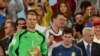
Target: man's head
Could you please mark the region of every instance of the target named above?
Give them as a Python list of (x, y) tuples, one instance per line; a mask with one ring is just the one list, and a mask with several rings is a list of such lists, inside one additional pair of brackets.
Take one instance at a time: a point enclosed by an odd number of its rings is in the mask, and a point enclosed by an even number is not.
[(57, 27), (62, 28), (64, 25), (65, 23), (66, 25), (67, 21), (66, 15), (65, 17), (63, 13), (55, 13), (52, 15), (51, 22), (57, 26)]
[(75, 23), (82, 24), (83, 20), (83, 14), (81, 13), (76, 13), (74, 17), (75, 19)]
[(88, 1), (83, 1), (80, 6), (81, 9), (83, 14), (88, 12), (89, 13), (89, 17), (90, 16), (95, 14), (95, 9), (93, 5)]
[(5, 36), (9, 36), (13, 35), (16, 31), (16, 26), (14, 22), (10, 22), (12, 23), (9, 23), (4, 26)]
[(95, 34), (100, 36), (100, 17), (98, 16), (96, 18), (95, 16), (93, 20), (94, 30)]
[(73, 30), (74, 38), (79, 39), (83, 38), (82, 37), (82, 31), (84, 27), (84, 24), (76, 24), (73, 26)]
[(82, 33), (83, 33), (83, 37), (86, 42), (88, 43), (92, 43), (93, 42), (94, 34), (94, 28), (92, 27), (84, 27)]
[(86, 10), (86, 8), (92, 5), (89, 1), (83, 1), (80, 6), (81, 10)]
[(37, 15), (36, 11), (32, 10), (30, 10), (28, 11), (26, 16), (27, 16), (26, 20), (26, 24), (27, 28), (33, 28), (34, 29), (37, 22)]
[(72, 29), (68, 29), (70, 28), (64, 30), (62, 36), (63, 42), (65, 45), (69, 45), (72, 44), (73, 36)]
[(18, 18), (16, 21), (16, 26), (20, 28), (24, 28), (22, 27), (26, 26), (26, 22), (24, 18)]

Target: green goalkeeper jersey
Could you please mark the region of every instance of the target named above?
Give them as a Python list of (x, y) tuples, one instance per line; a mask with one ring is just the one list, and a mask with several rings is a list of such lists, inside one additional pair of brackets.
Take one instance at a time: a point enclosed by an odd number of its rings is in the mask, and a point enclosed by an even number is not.
[(39, 46), (43, 55), (44, 56), (48, 55), (47, 54), (47, 44), (45, 38), (46, 40), (45, 36), (38, 31), (36, 30), (35, 32), (27, 31), (29, 30), (24, 30), (19, 33), (16, 33), (9, 47), (8, 51), (8, 55), (11, 56), (30, 56), (29, 51), (30, 53), (30, 49), (31, 51), (34, 47)]

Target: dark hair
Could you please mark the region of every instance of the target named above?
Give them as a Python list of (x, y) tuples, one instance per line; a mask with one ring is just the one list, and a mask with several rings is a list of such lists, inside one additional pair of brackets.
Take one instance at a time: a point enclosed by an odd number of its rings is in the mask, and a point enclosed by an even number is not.
[(10, 19), (12, 23), (12, 19), (10, 18), (6, 18), (3, 23), (2, 27), (3, 27), (8, 19)]
[(33, 15), (37, 16), (38, 15), (36, 11), (34, 10), (29, 10), (28, 12), (27, 10), (26, 17), (29, 15)]
[(4, 35), (5, 32), (3, 27), (1, 28), (0, 29), (0, 39), (4, 38), (5, 34)]
[(75, 18), (77, 15), (81, 15), (84, 16), (83, 13), (79, 12), (74, 15), (74, 22), (76, 18)]
[(72, 28), (66, 28), (66, 30), (65, 28), (62, 34), (62, 35), (70, 33), (73, 35), (73, 33)]
[(58, 6), (59, 6), (58, 12), (59, 11), (62, 13), (60, 10), (60, 7), (63, 2), (67, 8), (66, 14), (63, 14), (69, 19), (72, 15), (71, 8), (69, 4), (69, 3), (64, 0), (61, 2), (60, 2)]
[(92, 6), (90, 2), (88, 1), (83, 1), (80, 6), (81, 10), (82, 9), (84, 8), (85, 10), (88, 6)]
[(75, 24), (73, 27), (75, 28), (76, 32), (80, 32), (82, 35), (82, 31), (84, 27), (84, 24)]
[(2, 49), (2, 53), (3, 51), (4, 56), (6, 56), (5, 50), (1, 42), (0, 41), (0, 46)]
[(16, 26), (18, 26), (18, 21), (23, 20), (21, 21), (25, 21), (25, 19), (23, 18), (18, 18), (16, 21)]
[(51, 22), (53, 22), (53, 19), (57, 17), (59, 15), (64, 15), (62, 16), (66, 17), (63, 13), (57, 12), (55, 14), (54, 12), (51, 18)]
[(17, 30), (15, 22), (11, 22), (11, 26), (14, 27), (15, 32)]
[(83, 13), (79, 12), (75, 14), (74, 17), (74, 18), (78, 15), (82, 15), (83, 17)]

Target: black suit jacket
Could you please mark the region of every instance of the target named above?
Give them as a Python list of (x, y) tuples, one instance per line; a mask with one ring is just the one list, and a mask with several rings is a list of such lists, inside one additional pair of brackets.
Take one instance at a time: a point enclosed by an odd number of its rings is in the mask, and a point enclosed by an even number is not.
[[(91, 56), (100, 56), (100, 44), (94, 42), (92, 43), (91, 52)], [(83, 41), (80, 42), (76, 45), (81, 48), (83, 55), (83, 56), (87, 56), (87, 55), (84, 43), (83, 42)]]

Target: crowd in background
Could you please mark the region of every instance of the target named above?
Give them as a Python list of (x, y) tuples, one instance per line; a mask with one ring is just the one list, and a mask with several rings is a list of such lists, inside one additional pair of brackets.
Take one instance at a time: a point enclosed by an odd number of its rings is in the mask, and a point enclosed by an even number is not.
[(0, 0), (0, 56), (100, 56), (100, 17), (100, 0)]

